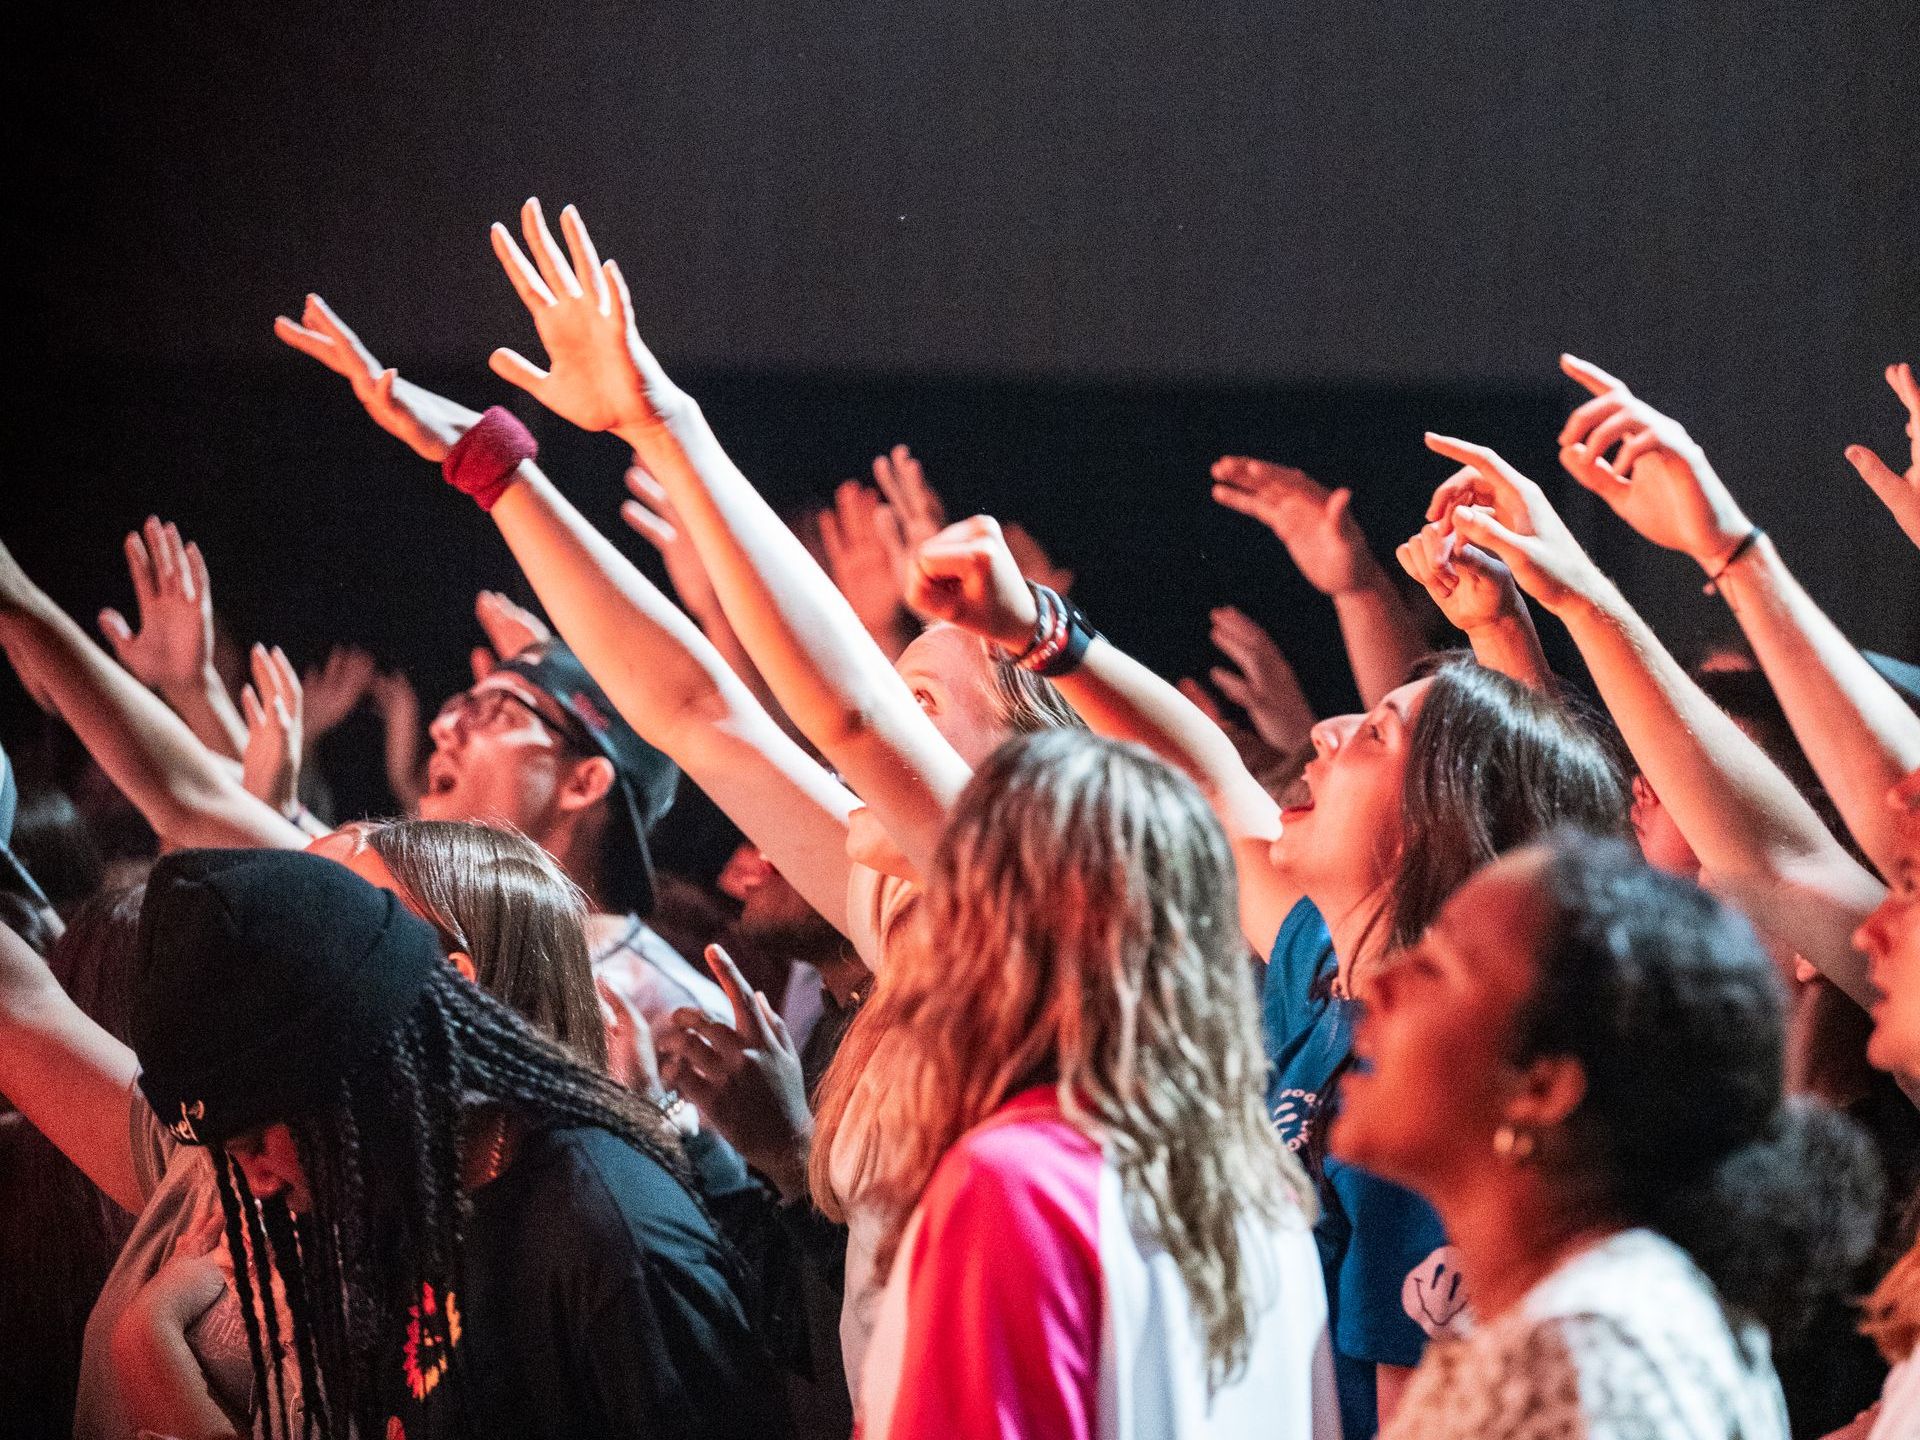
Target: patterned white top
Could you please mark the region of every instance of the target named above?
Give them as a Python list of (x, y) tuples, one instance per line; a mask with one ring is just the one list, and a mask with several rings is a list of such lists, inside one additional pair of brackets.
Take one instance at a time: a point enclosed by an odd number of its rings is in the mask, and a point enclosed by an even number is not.
[(1789, 1432), (1783, 1399), (1763, 1328), (1728, 1317), (1710, 1283), (1681, 1249), (1648, 1229), (1623, 1231), (1565, 1261), (1507, 1312), (1464, 1337), (1431, 1343), (1397, 1413), (1381, 1433), (1381, 1440), (1785, 1440)]

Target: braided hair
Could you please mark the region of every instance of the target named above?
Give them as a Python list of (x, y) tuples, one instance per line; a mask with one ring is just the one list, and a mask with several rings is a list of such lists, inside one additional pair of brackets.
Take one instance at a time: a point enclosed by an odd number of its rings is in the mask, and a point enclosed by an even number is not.
[[(264, 1435), (334, 1439), (384, 1434), (389, 1393), (381, 1383), (382, 1367), (396, 1363), (390, 1318), (444, 1307), (451, 1326), (462, 1283), (462, 1248), (472, 1203), (462, 1177), (463, 1127), (477, 1106), (502, 1106), (528, 1129), (578, 1125), (605, 1129), (656, 1161), (679, 1181), (705, 1216), (676, 1136), (658, 1109), (583, 1064), (449, 967), (432, 975), (403, 1025), (340, 1081), (330, 1104), (288, 1120), (312, 1198), (311, 1212), (296, 1217), (280, 1197), (256, 1202), (238, 1165), (218, 1146), (213, 1156), (255, 1383), (256, 1402)], [(458, 1414), (462, 1406), (462, 1351), (449, 1344), (445, 1369), (407, 1367), (415, 1399), (436, 1391)]]

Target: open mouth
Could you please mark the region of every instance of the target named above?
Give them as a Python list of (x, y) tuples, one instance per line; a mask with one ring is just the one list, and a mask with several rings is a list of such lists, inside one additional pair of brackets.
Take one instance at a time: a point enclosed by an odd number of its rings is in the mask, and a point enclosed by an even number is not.
[(1283, 821), (1309, 813), (1314, 809), (1315, 801), (1307, 776), (1303, 773), (1291, 782), (1281, 793), (1278, 798)]
[(457, 783), (457, 776), (451, 763), (442, 756), (435, 756), (429, 761), (427, 769), (427, 794), (433, 796), (441, 796), (450, 792)]

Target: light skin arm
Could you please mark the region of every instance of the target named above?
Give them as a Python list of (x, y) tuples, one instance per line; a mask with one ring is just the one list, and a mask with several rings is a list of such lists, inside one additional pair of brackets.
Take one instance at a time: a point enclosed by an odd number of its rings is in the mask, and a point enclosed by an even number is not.
[(71, 727), (106, 774), (139, 809), (167, 845), (304, 848), (306, 836), (243, 787), (237, 767), (212, 755), (168, 706), (108, 656), (24, 575), (5, 548), (0, 546), (0, 643), (23, 682)]
[[(532, 461), (526, 461), (490, 513), (555, 627), (637, 733), (668, 755), (721, 807), (819, 912), (843, 931), (849, 871), (845, 830), (855, 799), (778, 728), (695, 624), (580, 515)], [(282, 339), (347, 377), (375, 420), (428, 460), (439, 461), (479, 416), (381, 369), (354, 334), (314, 296), (299, 325), (282, 317), (276, 328)]]
[(569, 253), (564, 255), (532, 200), (522, 214), (532, 262), (502, 226), (494, 226), (495, 249), (540, 332), (553, 370), (543, 371), (510, 350), (495, 351), (494, 371), (584, 430), (611, 430), (628, 443), (661, 486), (695, 542), (715, 590), (742, 643), (788, 716), (873, 810), (908, 861), (923, 871), (929, 866), (949, 806), (971, 771), (932, 724), (838, 590), (720, 447), (695, 403), (672, 383), (638, 336), (626, 284), (613, 262), (602, 262), (572, 206), (561, 215)]
[(1386, 572), (1373, 557), (1351, 513), (1351, 492), (1345, 488), (1331, 490), (1292, 466), (1232, 455), (1216, 462), (1212, 470), (1214, 500), (1262, 522), (1279, 538), (1307, 581), (1333, 601), (1349, 661), (1364, 710), (1377, 706), (1389, 691), (1404, 683), (1413, 664), (1428, 652), (1422, 635)]
[(620, 505), (621, 520), (659, 551), (673, 591), (686, 611), (760, 705), (796, 741), (803, 739), (782, 710), (743, 646), (721, 606), (690, 536), (678, 521), (663, 487), (637, 464), (628, 469), (625, 480), (631, 497)]
[(183, 542), (177, 526), (150, 516), (140, 531), (128, 533), (124, 546), (141, 621), (137, 633), (116, 608), (101, 611), (99, 626), (123, 666), (161, 695), (212, 753), (235, 760), (241, 756), (247, 730), (213, 663), (213, 613), (207, 567), (197, 544)]
[(130, 1213), (139, 1213), (144, 1199), (136, 1178), (129, 1134), (129, 1096), (138, 1068), (133, 1052), (87, 1016), (62, 989), (42, 959), (9, 929), (0, 928), (0, 1092), (105, 1194)]
[(1430, 523), (1397, 550), (1397, 557), (1407, 573), (1427, 590), (1449, 622), (1466, 634), (1478, 663), (1535, 690), (1550, 691), (1553, 679), (1529, 612), (1506, 566), (1481, 549), (1464, 543), (1444, 520)]
[(1768, 538), (1760, 537), (1731, 564), (1726, 563), (1755, 528), (1700, 449), (1679, 423), (1638, 399), (1619, 381), (1588, 363), (1567, 355), (1562, 367), (1596, 397), (1574, 411), (1561, 435), (1563, 464), (1579, 483), (1599, 495), (1646, 540), (1689, 556), (1708, 575), (1737, 618), (1809, 761), (1862, 849), (1883, 874), (1889, 874), (1903, 848), (1883, 796), (1903, 776), (1920, 766), (1920, 718), (1867, 662), (1805, 591)]
[[(1062, 694), (1096, 733), (1140, 743), (1192, 778), (1209, 800), (1234, 845), (1239, 871), (1243, 926), (1250, 943), (1263, 955), (1269, 951), (1284, 917), (1300, 895), (1277, 879), (1266, 852), (1279, 831), (1279, 809), (1241, 760), (1229, 738), (1179, 690), (1104, 639), (1094, 639), (1079, 668), (1054, 680)], [(1038, 620), (1033, 597), (992, 518), (980, 516), (950, 526), (918, 550), (908, 584), (908, 601), (920, 615), (956, 624), (1013, 652), (1024, 648)]]
[[(1565, 623), (1638, 766), (1699, 858), (1708, 878), (1737, 884), (1763, 877), (1806, 885), (1865, 916), (1885, 889), (1838, 845), (1805, 799), (1759, 748), (1697, 686), (1579, 546), (1537, 485), (1484, 446), (1430, 435), (1429, 447), (1466, 467), (1436, 492), (1432, 517), (1448, 516), (1461, 537), (1505, 562), (1524, 591)], [(1803, 949), (1856, 1003), (1868, 1004), (1873, 996), (1859, 956), (1817, 956)]]

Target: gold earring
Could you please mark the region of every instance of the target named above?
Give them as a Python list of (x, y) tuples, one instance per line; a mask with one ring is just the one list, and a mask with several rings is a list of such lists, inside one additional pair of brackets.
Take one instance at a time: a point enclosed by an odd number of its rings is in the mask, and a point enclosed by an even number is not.
[(1523, 1164), (1533, 1157), (1537, 1142), (1532, 1131), (1510, 1124), (1503, 1124), (1497, 1129), (1493, 1138), (1493, 1149), (1497, 1156), (1516, 1164)]

